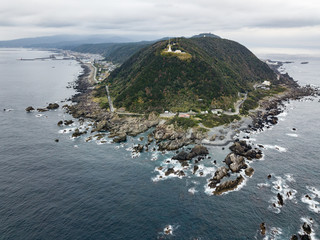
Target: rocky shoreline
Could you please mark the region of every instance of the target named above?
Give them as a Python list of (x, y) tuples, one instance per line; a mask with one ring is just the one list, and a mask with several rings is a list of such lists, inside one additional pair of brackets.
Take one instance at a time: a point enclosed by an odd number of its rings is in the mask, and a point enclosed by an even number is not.
[[(223, 146), (233, 143), (229, 148), (231, 152), (226, 157), (224, 161), (226, 165), (217, 169), (212, 178), (208, 182), (208, 186), (212, 194), (217, 195), (236, 189), (243, 183), (245, 177), (251, 177), (255, 171), (245, 162), (262, 158), (262, 150), (252, 146), (245, 141), (233, 137), (241, 131), (248, 133), (265, 129), (277, 124), (278, 120), (277, 116), (283, 111), (284, 102), (299, 99), (306, 96), (311, 96), (318, 95), (319, 91), (308, 86), (304, 87), (299, 87), (297, 83), (291, 78), (287, 74), (281, 75), (282, 81), (287, 89), (284, 93), (271, 97), (267, 98), (260, 102), (258, 110), (250, 111), (251, 124), (244, 122), (238, 124), (232, 123), (232, 132), (229, 139), (225, 139), (225, 142), (212, 143), (212, 135), (209, 139), (208, 133), (194, 129), (184, 130), (172, 124), (167, 124), (158, 114), (153, 112), (147, 115), (139, 116), (125, 116), (102, 109), (98, 103), (94, 101), (93, 91), (94, 84), (87, 79), (90, 74), (90, 68), (83, 64), (84, 73), (78, 77), (76, 84), (76, 88), (79, 93), (72, 97), (73, 104), (66, 106), (67, 112), (75, 118), (82, 119), (89, 119), (93, 121), (91, 133), (108, 132), (108, 137), (113, 139), (113, 142), (117, 143), (126, 142), (129, 136), (136, 136), (147, 131), (151, 128), (155, 129), (149, 133), (147, 143), (138, 145), (133, 147), (133, 152), (139, 152), (148, 151), (152, 142), (155, 142), (159, 151), (171, 151), (178, 150), (188, 145), (192, 144), (196, 145), (190, 152), (180, 151), (172, 159), (178, 160), (182, 167), (188, 165), (192, 159), (198, 157), (194, 162), (193, 172), (195, 173), (198, 168), (197, 163), (203, 159), (208, 153), (207, 147), (201, 146), (205, 144), (210, 145)], [(176, 171), (173, 169), (168, 169), (165, 174), (167, 176), (172, 174), (183, 177), (186, 174), (182, 171)], [(87, 132), (82, 132), (78, 129), (73, 134), (75, 138)]]

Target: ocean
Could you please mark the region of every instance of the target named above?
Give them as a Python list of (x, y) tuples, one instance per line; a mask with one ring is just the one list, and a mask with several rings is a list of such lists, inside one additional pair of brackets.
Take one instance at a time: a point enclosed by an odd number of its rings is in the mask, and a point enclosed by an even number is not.
[[(46, 51), (23, 49), (0, 49), (0, 133), (0, 239), (20, 240), (37, 239), (195, 239), (289, 239), (294, 234), (301, 232), (301, 225), (306, 221), (312, 225), (312, 239), (320, 239), (320, 120), (320, 105), (319, 98), (307, 98), (286, 103), (284, 111), (279, 117), (279, 123), (266, 131), (248, 134), (242, 133), (240, 137), (248, 135), (251, 143), (263, 145), (264, 159), (252, 161), (248, 164), (255, 169), (254, 175), (246, 180), (240, 189), (218, 196), (210, 195), (206, 188), (207, 183), (229, 152), (228, 148), (208, 146), (210, 158), (204, 159), (197, 174), (193, 175), (191, 170), (183, 177), (164, 177), (159, 167), (176, 166), (176, 162), (170, 160), (174, 153), (151, 151), (135, 155), (131, 152), (133, 144), (146, 141), (147, 132), (131, 139), (126, 144), (116, 144), (106, 137), (89, 141), (88, 135), (72, 140), (71, 131), (78, 127), (90, 128), (90, 121), (81, 124), (77, 119), (71, 126), (61, 127), (57, 126), (57, 121), (73, 119), (62, 108), (41, 113), (36, 112), (26, 113), (25, 108), (29, 106), (44, 107), (49, 103), (56, 102), (61, 106), (67, 103), (69, 98), (76, 93), (74, 89), (65, 87), (76, 80), (81, 70), (79, 63), (72, 60), (54, 60), (20, 61), (21, 58), (47, 57), (53, 53)], [(320, 66), (320, 58), (315, 57), (287, 55), (266, 55), (260, 57), (293, 62), (284, 65), (282, 71), (287, 72), (302, 85), (310, 84), (320, 86), (319, 72)], [(284, 205), (275, 207), (277, 192), (284, 195)], [(266, 225), (267, 231), (265, 236), (261, 236), (259, 226), (263, 221)], [(172, 234), (166, 235), (164, 230), (169, 224), (172, 229)], [(300, 64), (306, 60), (309, 64)]]

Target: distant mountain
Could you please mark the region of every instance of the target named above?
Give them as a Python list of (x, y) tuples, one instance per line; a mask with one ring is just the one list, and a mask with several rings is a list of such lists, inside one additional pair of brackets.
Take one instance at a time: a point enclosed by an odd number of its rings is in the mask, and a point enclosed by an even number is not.
[(205, 37), (218, 38), (222, 38), (214, 34), (210, 33), (200, 33), (202, 34), (195, 35), (190, 38), (200, 38)]
[(193, 38), (179, 38), (171, 40), (172, 46), (172, 52), (168, 52), (168, 41), (160, 41), (140, 50), (126, 61), (118, 68), (112, 72), (110, 76), (104, 84), (108, 84), (114, 103), (117, 108), (124, 107), (129, 111), (136, 112), (143, 112), (171, 110), (172, 111), (207, 110), (226, 104), (233, 107), (232, 103), (237, 99), (239, 92), (245, 92), (253, 89), (254, 83), (266, 80), (272, 81), (276, 81), (275, 73), (246, 48), (238, 43), (233, 41), (214, 37), (197, 37)]
[(99, 54), (105, 57), (106, 60), (109, 61), (116, 63), (122, 63), (132, 56), (133, 54), (137, 52), (141, 49), (152, 44), (155, 41), (145, 41), (141, 42), (121, 43), (112, 43), (90, 44), (86, 44), (75, 47), (70, 49), (77, 52)]
[(56, 35), (54, 36), (48, 36), (31, 38), (27, 38), (5, 41), (0, 41), (0, 47), (24, 47), (28, 48), (32, 47), (51, 48), (66, 48), (75, 47), (84, 44), (104, 43), (109, 42), (117, 43), (122, 42), (129, 42), (133, 40), (125, 38), (116, 36), (106, 35)]

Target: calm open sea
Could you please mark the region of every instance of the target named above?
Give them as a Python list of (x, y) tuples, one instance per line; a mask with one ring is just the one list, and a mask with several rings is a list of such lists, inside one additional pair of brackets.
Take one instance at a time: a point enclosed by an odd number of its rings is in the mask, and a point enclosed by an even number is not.
[[(258, 134), (250, 134), (251, 142), (264, 145), (264, 159), (249, 163), (255, 170), (253, 177), (247, 179), (242, 189), (220, 196), (212, 196), (206, 193), (205, 184), (218, 167), (223, 165), (224, 158), (228, 153), (228, 147), (224, 150), (220, 147), (209, 147), (211, 159), (205, 159), (200, 168), (204, 172), (203, 176), (193, 175), (190, 170), (184, 178), (165, 178), (159, 181), (157, 167), (176, 163), (167, 161), (174, 153), (163, 154), (151, 151), (133, 158), (130, 149), (133, 143), (140, 143), (139, 136), (122, 145), (110, 143), (109, 139), (85, 142), (86, 136), (72, 140), (69, 130), (79, 126), (78, 120), (70, 127), (57, 127), (58, 120), (73, 119), (61, 109), (42, 113), (25, 113), (26, 106), (45, 107), (50, 102), (60, 102), (74, 94), (74, 90), (66, 87), (68, 83), (76, 80), (81, 68), (76, 61), (67, 60), (21, 61), (16, 59), (25, 58), (48, 57), (51, 52), (22, 49), (0, 49), (0, 233), (0, 239), (24, 240), (31, 239), (182, 239), (263, 239), (259, 232), (259, 224), (265, 221), (267, 228), (265, 239), (289, 239), (291, 235), (299, 232), (303, 222), (312, 219), (313, 239), (320, 239), (320, 103), (318, 98), (299, 101), (292, 101), (286, 105), (285, 111), (279, 116), (280, 122), (271, 129)], [(302, 84), (312, 84), (320, 86), (320, 58), (287, 55), (278, 56), (272, 55), (273, 60), (295, 61), (285, 65), (283, 69)], [(273, 207), (278, 191), (286, 196), (284, 205), (281, 209)], [(173, 235), (165, 235), (163, 231), (168, 224), (173, 228)], [(268, 181), (267, 174), (272, 174), (272, 178)], [(313, 200), (305, 198), (307, 193)], [(306, 60), (310, 64), (300, 64)], [(213, 164), (213, 160), (217, 160), (217, 165)]]

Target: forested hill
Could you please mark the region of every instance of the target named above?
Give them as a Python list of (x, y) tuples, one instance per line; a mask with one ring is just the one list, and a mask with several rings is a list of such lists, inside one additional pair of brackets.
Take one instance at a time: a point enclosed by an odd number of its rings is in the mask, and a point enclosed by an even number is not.
[(70, 49), (77, 52), (88, 53), (100, 54), (101, 55), (108, 61), (110, 61), (116, 63), (122, 63), (132, 56), (133, 54), (137, 52), (141, 49), (154, 43), (154, 40), (153, 42), (145, 41), (141, 41), (143, 42), (121, 43), (112, 43), (90, 44), (84, 44)]
[(135, 112), (145, 112), (156, 111), (161, 112), (166, 110), (177, 111), (187, 111), (191, 109), (198, 110), (208, 110), (215, 107), (220, 107), (227, 103), (231, 103), (236, 100), (239, 92), (245, 92), (252, 89), (255, 82), (261, 82), (265, 80), (276, 81), (276, 75), (266, 64), (261, 61), (245, 47), (236, 42), (224, 39), (208, 37), (202, 37), (198, 38), (179, 38), (171, 40), (173, 52), (168, 52), (168, 41), (163, 41), (157, 42), (150, 46), (142, 49), (127, 60), (117, 69), (116, 69), (104, 83), (110, 85), (110, 91), (114, 100), (114, 105), (119, 108), (124, 106), (128, 111)]

